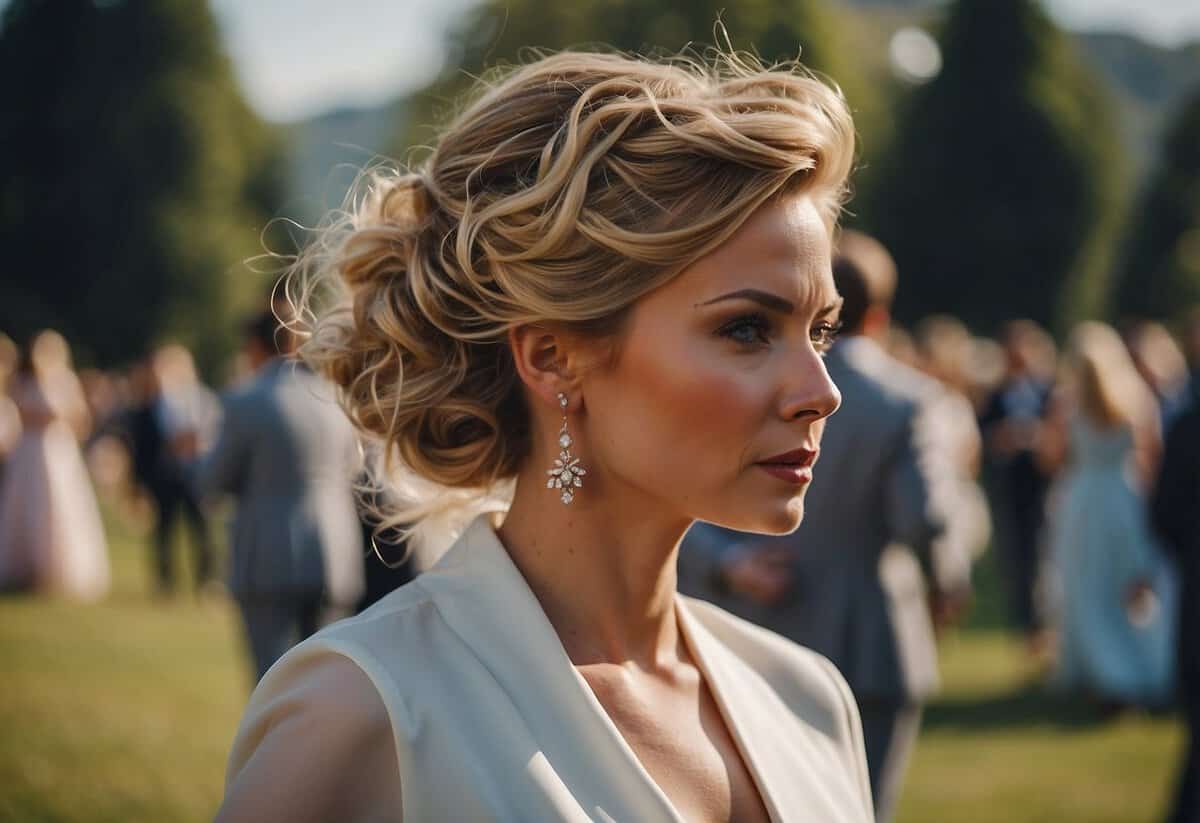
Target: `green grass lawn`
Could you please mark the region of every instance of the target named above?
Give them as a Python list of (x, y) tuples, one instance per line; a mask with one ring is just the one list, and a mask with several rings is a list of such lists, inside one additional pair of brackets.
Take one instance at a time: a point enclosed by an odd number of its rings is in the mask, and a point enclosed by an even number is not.
[[(179, 821), (211, 819), (221, 795), (224, 759), (249, 687), (236, 617), (228, 603), (182, 596), (167, 603), (151, 598), (144, 539), (121, 518), (108, 517), (115, 584), (111, 597), (100, 605), (76, 605), (14, 597), (0, 599), (0, 821)], [(928, 709), (899, 812), (900, 822), (1155, 821), (1163, 818), (1182, 736), (1176, 718), (1135, 715), (1105, 720), (1086, 704), (1045, 694), (1025, 667), (1019, 646), (996, 626), (996, 604), (990, 563), (981, 569), (981, 596), (974, 625), (943, 638), (944, 693)]]

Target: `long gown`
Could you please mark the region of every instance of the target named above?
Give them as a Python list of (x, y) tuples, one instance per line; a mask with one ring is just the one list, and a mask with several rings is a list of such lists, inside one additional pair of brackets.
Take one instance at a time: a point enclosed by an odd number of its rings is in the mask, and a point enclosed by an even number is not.
[(17, 381), (11, 396), (21, 415), (23, 434), (6, 462), (0, 493), (0, 589), (33, 591), (84, 600), (100, 598), (110, 589), (110, 571), (107, 546), (95, 494), (74, 432), (68, 422), (73, 408), (83, 401), (74, 373), (63, 371), (44, 378), (26, 377)]
[[(1177, 606), (1177, 585), (1172, 567), (1150, 533), (1144, 499), (1132, 479), (1133, 433), (1128, 426), (1103, 431), (1079, 417), (1070, 423), (1072, 463), (1057, 490), (1057, 505), (1051, 516), (1051, 550), (1061, 596), (1060, 653), (1054, 680), (1060, 687), (1090, 691), (1104, 697), (1134, 704), (1157, 705), (1169, 700), (1173, 682), (1174, 617)], [(1155, 595), (1147, 608), (1132, 612), (1125, 603), (1129, 586), (1140, 579), (1149, 582)]]

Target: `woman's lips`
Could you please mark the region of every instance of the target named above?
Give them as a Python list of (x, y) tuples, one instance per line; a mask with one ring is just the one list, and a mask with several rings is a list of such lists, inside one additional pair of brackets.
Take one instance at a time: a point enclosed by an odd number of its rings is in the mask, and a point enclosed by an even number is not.
[(783, 481), (796, 485), (803, 485), (812, 481), (812, 467), (816, 460), (817, 454), (816, 450), (799, 449), (778, 455), (756, 464), (769, 474)]
[(759, 463), (758, 466), (771, 475), (786, 482), (796, 485), (804, 485), (812, 481), (812, 467), (799, 464)]

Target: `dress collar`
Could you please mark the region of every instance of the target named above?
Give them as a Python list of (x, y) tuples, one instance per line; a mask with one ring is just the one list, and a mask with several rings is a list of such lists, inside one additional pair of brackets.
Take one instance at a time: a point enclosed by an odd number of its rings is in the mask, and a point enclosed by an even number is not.
[[(571, 661), (539, 602), (496, 535), (488, 514), (477, 518), (435, 566), (416, 581), (433, 595), (442, 616), (497, 680), (559, 776), (591, 817), (621, 820), (683, 820), (635, 754)], [(760, 696), (747, 691), (746, 675), (753, 676), (752, 690), (770, 689), (691, 614), (686, 597), (676, 597), (680, 628), (774, 821), (785, 819), (773, 799), (789, 776), (771, 775), (773, 724), (749, 705)]]

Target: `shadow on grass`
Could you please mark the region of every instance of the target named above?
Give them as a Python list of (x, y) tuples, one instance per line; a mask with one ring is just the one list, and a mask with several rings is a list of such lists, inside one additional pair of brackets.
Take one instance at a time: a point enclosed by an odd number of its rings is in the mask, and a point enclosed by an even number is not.
[(959, 730), (973, 732), (1034, 727), (1050, 727), (1062, 730), (1078, 730), (1102, 725), (1116, 718), (1118, 714), (1085, 695), (1055, 693), (1040, 683), (1031, 682), (1012, 692), (980, 698), (961, 698), (937, 700), (927, 706), (922, 720), (923, 730)]

